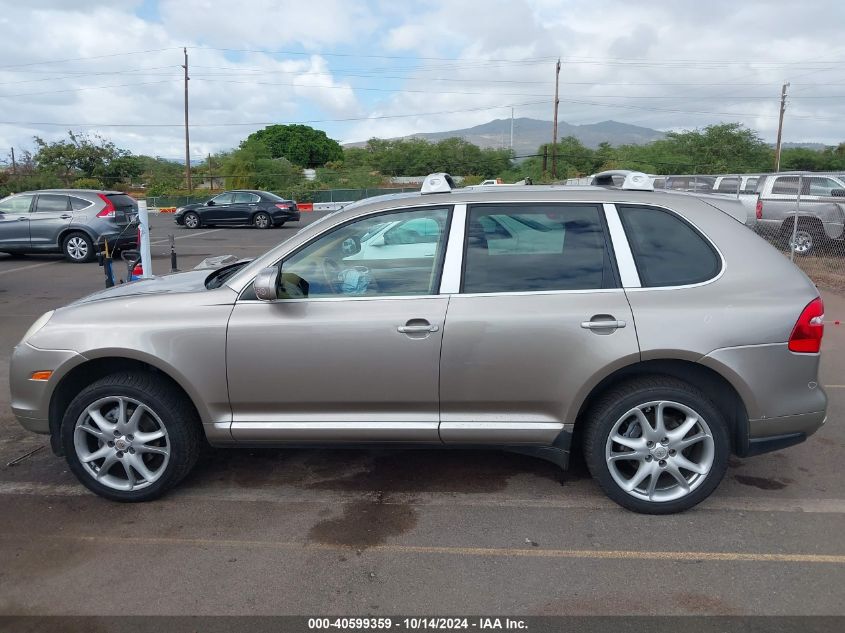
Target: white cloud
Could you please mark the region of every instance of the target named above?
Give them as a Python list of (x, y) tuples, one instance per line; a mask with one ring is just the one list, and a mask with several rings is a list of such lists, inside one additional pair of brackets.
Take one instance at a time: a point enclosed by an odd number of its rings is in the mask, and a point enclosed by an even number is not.
[[(27, 123), (0, 126), (0, 146), (29, 146), (32, 134), (55, 138), (66, 130), (40, 123), (94, 124), (123, 123), (128, 127), (77, 127), (102, 133), (134, 151), (175, 157), (182, 156), (182, 45), (190, 48), (192, 145), (195, 156), (232, 147), (259, 126), (208, 126), (232, 122), (260, 124), (298, 120), (373, 117), (366, 121), (317, 124), (335, 138), (353, 140), (459, 128), (509, 116), (509, 104), (542, 102), (516, 108), (516, 115), (550, 119), (555, 57), (562, 56), (560, 119), (574, 124), (612, 119), (663, 129), (678, 129), (736, 120), (758, 129), (766, 139), (774, 139), (781, 82), (793, 82), (784, 133), (787, 141), (839, 142), (845, 138), (845, 46), (840, 42), (845, 6), (833, 0), (817, 1), (812, 11), (796, 11), (794, 2), (753, 0), (743, 3), (713, 0), (705, 6), (691, 0), (670, 3), (579, 0), (514, 0), (498, 3), (482, 0), (370, 1), (242, 0), (233, 6), (199, 0), (159, 0), (154, 19), (142, 19), (151, 7), (139, 0), (37, 1), (24, 4), (0, 0), (0, 29), (25, 36), (0, 39), (0, 121)], [(295, 49), (299, 54), (272, 55), (253, 51)], [(59, 91), (122, 84), (132, 86), (64, 92)], [(152, 123), (173, 123), (174, 127), (144, 127)], [(79, 57), (93, 58), (63, 63), (47, 63)], [(129, 51), (151, 52), (109, 56)]]

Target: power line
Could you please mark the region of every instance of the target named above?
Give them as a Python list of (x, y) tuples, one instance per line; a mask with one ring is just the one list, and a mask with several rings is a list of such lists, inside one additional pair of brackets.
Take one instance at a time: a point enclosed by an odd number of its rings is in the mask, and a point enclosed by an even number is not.
[[(547, 103), (543, 101), (533, 101), (522, 103), (506, 104), (430, 112), (343, 118), (337, 119), (315, 119), (292, 121), (277, 121), (209, 123), (201, 123), (191, 122), (191, 127), (256, 127), (280, 124), (290, 125), (295, 124), (330, 123), (409, 118), (482, 111), (514, 107), (523, 107)], [(78, 127), (89, 127), (144, 128), (184, 127), (184, 123), (87, 123), (81, 122), (73, 123), (35, 122), (9, 121), (0, 121), (0, 125), (21, 126), (44, 126), (73, 128)]]
[(65, 93), (114, 88), (142, 86), (158, 84), (169, 83), (177, 79), (165, 80), (149, 82), (132, 83), (101, 86), (93, 86), (69, 89), (62, 89), (58, 90), (37, 92), (13, 94), (0, 94), (0, 98), (10, 98)]
[(151, 49), (135, 51), (131, 51), (93, 56), (61, 59), (55, 60), (45, 60), (20, 64), (2, 65), (0, 69), (26, 67), (45, 64), (52, 64), (65, 63), (79, 61), (85, 61), (117, 57), (129, 55), (150, 53), (161, 52), (171, 50), (177, 50), (182, 47), (166, 47), (168, 48)]

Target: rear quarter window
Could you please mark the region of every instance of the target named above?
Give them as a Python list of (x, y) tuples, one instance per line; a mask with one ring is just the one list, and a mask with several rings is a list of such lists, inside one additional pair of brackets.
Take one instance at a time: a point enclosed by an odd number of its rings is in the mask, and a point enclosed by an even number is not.
[(704, 282), (713, 278), (720, 272), (721, 262), (717, 253), (710, 243), (690, 224), (670, 211), (652, 207), (618, 205), (618, 211), (629, 241), (634, 259), (643, 287), (658, 287), (686, 285)]

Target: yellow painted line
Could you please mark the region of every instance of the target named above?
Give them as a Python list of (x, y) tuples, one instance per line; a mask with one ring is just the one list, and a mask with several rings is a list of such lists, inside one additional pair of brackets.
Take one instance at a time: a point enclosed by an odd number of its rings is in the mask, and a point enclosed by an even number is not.
[[(378, 545), (360, 548), (375, 553), (444, 555), (472, 557), (625, 560), (732, 562), (761, 562), (845, 564), (845, 555), (819, 554), (727, 552), (608, 550), (549, 549), (535, 548), (499, 548), (396, 545)], [(171, 545), (175, 546), (259, 548), (292, 551), (346, 551), (356, 546), (257, 540), (202, 538), (134, 537), (49, 534), (37, 538), (49, 540), (99, 543), (108, 542), (125, 545), (154, 546)], [(0, 534), (0, 539), (33, 541), (33, 534)]]

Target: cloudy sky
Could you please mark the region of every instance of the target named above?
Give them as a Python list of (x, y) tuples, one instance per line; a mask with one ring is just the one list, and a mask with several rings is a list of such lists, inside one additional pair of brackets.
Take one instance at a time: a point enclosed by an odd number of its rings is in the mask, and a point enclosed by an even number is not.
[(232, 147), (252, 131), (271, 123), (307, 122), (343, 142), (465, 127), (511, 115), (551, 119), (555, 59), (562, 58), (560, 119), (575, 124), (614, 120), (665, 130), (691, 128), (724, 121), (739, 121), (758, 130), (766, 140), (774, 140), (781, 83), (791, 81), (784, 140), (835, 143), (845, 140), (845, 2), (780, 0), (636, 2), (608, 0), (426, 0), (421, 2), (386, 0), (240, 0), (234, 4), (201, 0), (0, 0), (0, 159), (6, 159), (7, 147), (31, 148), (34, 134), (53, 140), (69, 129), (102, 134), (134, 152), (176, 158), (184, 155), (183, 121), (182, 47), (189, 47), (192, 159)]

